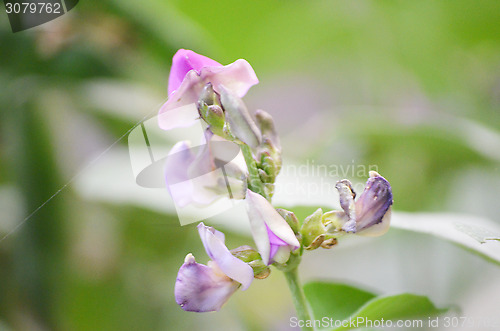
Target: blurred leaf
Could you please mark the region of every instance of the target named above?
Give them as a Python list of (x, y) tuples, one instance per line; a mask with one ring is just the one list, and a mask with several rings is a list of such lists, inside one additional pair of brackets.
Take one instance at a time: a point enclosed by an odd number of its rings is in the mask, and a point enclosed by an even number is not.
[(460, 223), (455, 223), (455, 225), (456, 229), (470, 236), (475, 239), (482, 244), (486, 243), (489, 240), (493, 240), (500, 241), (500, 234), (498, 233), (496, 234), (487, 229), (478, 226), (474, 226), (466, 224)]
[(493, 222), (486, 219), (470, 215), (466, 215), (446, 213), (437, 214), (425, 213), (412, 214), (408, 213), (395, 213), (391, 223), (391, 227), (405, 230), (418, 232), (435, 236), (448, 241), (473, 253), (495, 264), (500, 265), (500, 243), (496, 242), (481, 243), (487, 240), (499, 240), (500, 227)]
[[(428, 317), (442, 314), (448, 310), (447, 308), (441, 309), (437, 308), (426, 296), (421, 296), (413, 294), (406, 293), (390, 296), (380, 296), (368, 302), (362, 307), (351, 317), (352, 319), (363, 318), (367, 321), (386, 320), (400, 320), (418, 317)], [(346, 329), (351, 329), (349, 328), (337, 328), (337, 330)]]
[[(311, 282), (304, 286), (305, 295), (313, 311), (314, 319), (320, 320), (324, 317), (328, 317), (333, 319), (333, 321), (353, 320), (357, 321), (362, 318), (363, 321), (400, 320), (410, 318), (434, 316), (445, 312), (448, 309), (438, 309), (434, 305), (427, 297), (408, 293), (389, 296), (381, 296), (377, 297), (373, 294), (348, 285), (322, 282)], [(346, 326), (335, 328), (332, 330), (347, 330), (357, 328), (346, 322)]]
[(376, 297), (376, 295), (374, 294), (348, 285), (325, 282), (321, 282), (310, 282), (304, 285), (304, 290), (307, 300), (311, 306), (315, 319), (320, 319), (323, 317), (333, 318), (335, 320), (343, 320), (354, 314), (359, 308), (367, 302)]

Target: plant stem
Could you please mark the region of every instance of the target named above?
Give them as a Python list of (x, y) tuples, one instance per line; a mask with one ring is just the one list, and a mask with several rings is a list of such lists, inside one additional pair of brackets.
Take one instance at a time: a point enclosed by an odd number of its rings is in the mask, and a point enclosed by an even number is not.
[(305, 297), (303, 290), (298, 277), (298, 268), (293, 268), (295, 269), (285, 272), (284, 272), (290, 291), (292, 295), (292, 299), (296, 310), (298, 320), (302, 321), (305, 324), (302, 328), (303, 331), (313, 331), (315, 330), (311, 327), (306, 326), (307, 322), (311, 320), (311, 315)]
[(248, 145), (244, 144), (240, 145), (249, 173), (248, 188), (252, 191), (261, 195), (265, 198), (269, 200), (265, 192), (264, 187), (259, 175), (256, 163), (253, 157), (251, 149)]

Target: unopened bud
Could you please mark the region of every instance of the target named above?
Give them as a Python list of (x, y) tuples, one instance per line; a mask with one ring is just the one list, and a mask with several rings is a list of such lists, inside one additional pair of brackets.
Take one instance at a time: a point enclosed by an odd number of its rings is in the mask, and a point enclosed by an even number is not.
[(283, 217), (294, 232), (296, 234), (298, 234), (300, 225), (298, 218), (296, 216), (293, 212), (283, 209), (276, 209), (279, 214)]
[(199, 97), (199, 103), (203, 102), (205, 104), (209, 106), (213, 105), (217, 105), (219, 106), (221, 105), (218, 94), (215, 92), (211, 83), (207, 83), (204, 87)]
[(269, 143), (274, 149), (281, 150), (280, 140), (276, 131), (274, 121), (270, 114), (262, 110), (258, 109), (255, 114), (257, 122), (261, 131), (263, 138), (267, 138)]
[(275, 188), (274, 184), (270, 183), (264, 183), (263, 185), (265, 193), (267, 197), (272, 198), (274, 194), (274, 190)]
[(274, 182), (274, 181), (278, 174), (280, 169), (279, 168), (275, 161), (268, 152), (266, 152), (261, 154), (260, 163), (257, 165), (268, 174), (270, 182)]
[(274, 121), (271, 115), (266, 112), (262, 110), (257, 110), (255, 114), (258, 125), (262, 135), (262, 140), (261, 144), (258, 149), (258, 159), (260, 160), (264, 155), (272, 159), (272, 170), (266, 170), (266, 172), (272, 171), (274, 177), (276, 177), (280, 171), (282, 162), (281, 157), (281, 146), (280, 142), (279, 137), (276, 131)]
[(220, 95), (222, 106), (225, 111), (226, 118), (229, 124), (229, 127), (232, 134), (234, 136), (244, 143), (253, 148), (255, 148), (261, 144), (261, 134), (255, 123), (242, 100), (221, 85), (219, 88), (221, 95)]
[(225, 115), (220, 102), (219, 97), (215, 91), (214, 91), (211, 83), (207, 83), (199, 97), (198, 104), (198, 110), (200, 115), (205, 121), (209, 126), (211, 131), (217, 135), (229, 140), (234, 140), (234, 136), (233, 138), (226, 129), (226, 124)]

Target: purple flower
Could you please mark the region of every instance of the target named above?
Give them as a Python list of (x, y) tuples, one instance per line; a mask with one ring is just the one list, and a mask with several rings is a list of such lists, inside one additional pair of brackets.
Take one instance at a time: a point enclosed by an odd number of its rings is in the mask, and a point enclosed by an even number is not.
[(300, 247), (300, 245), (293, 231), (285, 220), (264, 197), (247, 189), (246, 197), (248, 214), (252, 233), (255, 243), (264, 263), (268, 265), (275, 262), (284, 263), (289, 259), (290, 252)]
[(389, 182), (375, 171), (370, 171), (370, 177), (367, 182), (364, 190), (360, 197), (354, 202), (355, 194), (352, 189), (350, 182), (346, 180), (340, 181), (336, 184), (336, 188), (339, 190), (341, 207), (343, 208), (347, 221), (342, 228), (345, 231), (367, 236), (378, 236), (387, 232), (390, 224), (391, 210), (391, 206), (393, 202), (392, 190)]
[(246, 290), (250, 285), (254, 277), (253, 269), (246, 263), (233, 256), (225, 245), (225, 238), (223, 233), (218, 231), (201, 223), (198, 226), (199, 233), (205, 249), (211, 260), (205, 265), (197, 263), (193, 255), (189, 253), (186, 257), (184, 263), (179, 270), (174, 291), (177, 304), (181, 306), (183, 310), (197, 312), (201, 312), (218, 311), (234, 292), (241, 286), (241, 290)]
[(224, 66), (213, 60), (189, 50), (180, 49), (174, 56), (171, 70), (169, 78), (169, 84), (168, 89), (169, 97), (167, 101), (161, 108), (159, 112), (159, 124), (160, 128), (167, 130), (175, 128), (192, 126), (199, 117), (196, 106), (189, 107), (190, 104), (196, 104), (204, 87), (207, 83), (211, 83), (215, 92), (219, 93), (222, 87), (230, 91), (240, 98), (244, 96), (250, 87), (259, 82), (253, 69), (246, 60), (240, 59), (231, 64)]
[(199, 74), (202, 68), (207, 67), (222, 67), (221, 64), (209, 58), (189, 50), (180, 49), (175, 54), (172, 61), (172, 65), (169, 77), (168, 88), (168, 94), (170, 95), (179, 88), (185, 77), (189, 71), (194, 70)]
[[(225, 172), (222, 172), (216, 163), (219, 162), (221, 157), (234, 157), (238, 154), (239, 150), (236, 145), (221, 138), (214, 136), (212, 132), (208, 130), (205, 133), (206, 144), (192, 149), (187, 142), (183, 141), (179, 142), (173, 146), (167, 157), (165, 164), (165, 180), (170, 193), (176, 205), (182, 208), (192, 203), (200, 205), (207, 205), (224, 196), (236, 199), (243, 199), (245, 195), (246, 185), (244, 170), (238, 167), (234, 162), (229, 161), (223, 166)], [(217, 154), (227, 154), (221, 156)]]

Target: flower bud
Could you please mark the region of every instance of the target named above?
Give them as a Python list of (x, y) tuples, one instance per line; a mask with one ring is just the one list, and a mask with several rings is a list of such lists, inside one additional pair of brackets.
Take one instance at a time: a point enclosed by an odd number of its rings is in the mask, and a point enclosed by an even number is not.
[(230, 91), (224, 87), (220, 85), (220, 95), (222, 106), (225, 112), (225, 115), (228, 122), (231, 133), (242, 142), (255, 149), (261, 142), (261, 136), (260, 132), (242, 100)]
[(298, 219), (294, 213), (290, 211), (283, 209), (278, 208), (276, 210), (285, 220), (296, 235), (299, 234), (300, 223)]
[(219, 97), (213, 89), (212, 83), (207, 83), (204, 88), (202, 92), (198, 101), (198, 111), (201, 117), (209, 126), (211, 131), (217, 135), (229, 140), (234, 140), (234, 137), (231, 136), (227, 130), (225, 115), (220, 102)]
[(267, 138), (267, 144), (274, 149), (281, 152), (281, 146), (280, 142), (279, 137), (275, 128), (274, 120), (270, 114), (262, 110), (258, 109), (255, 114), (257, 122), (261, 132), (263, 139)]
[[(268, 182), (273, 183), (275, 180), (280, 170), (280, 164), (277, 164), (275, 159), (266, 151), (267, 152), (264, 152), (260, 153), (260, 162), (258, 163), (258, 167), (264, 171), (268, 176), (267, 175), (267, 180)], [(278, 161), (281, 162), (281, 160)]]
[(272, 198), (274, 194), (274, 184), (269, 183), (265, 183), (263, 184), (265, 193), (268, 198)]
[(281, 147), (279, 138), (275, 128), (274, 122), (272, 116), (263, 110), (257, 110), (255, 116), (262, 135), (262, 141), (257, 151), (257, 157), (258, 167), (264, 170), (269, 176), (270, 182), (274, 183), (275, 180), (281, 169), (282, 162), (281, 155)]

